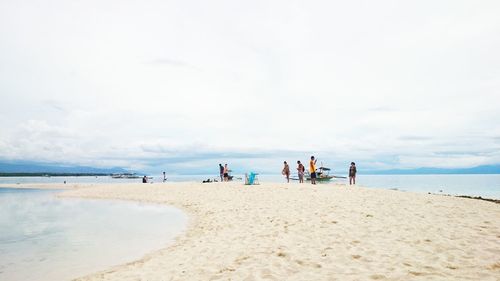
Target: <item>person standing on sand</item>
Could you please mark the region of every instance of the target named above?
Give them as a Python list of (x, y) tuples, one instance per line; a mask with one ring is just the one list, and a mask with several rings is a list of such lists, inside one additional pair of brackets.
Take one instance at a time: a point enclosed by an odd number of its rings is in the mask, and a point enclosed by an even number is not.
[(302, 161), (297, 161), (298, 166), (297, 169), (298, 173), (299, 183), (303, 183), (304, 181), (304, 177), (305, 169), (304, 165), (300, 162)]
[(284, 161), (284, 167), (282, 171), (282, 174), (286, 176), (287, 182), (288, 183), (289, 183), (290, 171), (289, 165), (288, 165), (286, 161)]
[(355, 182), (357, 170), (354, 162), (351, 162), (351, 164), (349, 170), (349, 177), (350, 185), (354, 184), (355, 186)]
[(163, 182), (166, 182), (167, 178), (166, 176), (166, 172), (163, 172)]
[(221, 182), (224, 180), (224, 168), (221, 163), (220, 165), (219, 163), (220, 178)]
[(310, 165), (309, 170), (311, 178), (311, 182), (314, 186), (316, 183), (316, 165), (315, 167), (317, 160), (314, 156), (311, 156)]
[(228, 164), (226, 164), (224, 165), (223, 174), (224, 180), (225, 182), (229, 181), (229, 171)]

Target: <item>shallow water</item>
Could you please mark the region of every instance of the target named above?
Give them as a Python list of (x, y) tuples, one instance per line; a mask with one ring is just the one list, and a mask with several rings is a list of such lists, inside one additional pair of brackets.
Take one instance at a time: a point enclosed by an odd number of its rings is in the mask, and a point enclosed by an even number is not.
[(380, 188), (391, 188), (405, 191), (438, 193), (454, 195), (459, 195), (480, 196), (495, 199), (500, 199), (500, 175), (496, 174), (476, 175), (465, 175), (359, 175), (357, 181), (358, 184), (369, 187)]
[[(428, 193), (428, 192), (441, 194), (479, 196), (496, 199), (500, 199), (500, 174), (487, 174), (481, 175), (465, 174), (443, 175), (366, 175), (358, 174), (356, 183), (361, 186), (373, 188), (394, 189), (405, 191)], [(268, 175), (260, 175), (261, 182), (265, 181), (270, 182), (285, 182), (284, 176)], [(348, 184), (349, 179), (335, 179), (330, 182)]]
[[(459, 195), (480, 196), (489, 198), (500, 199), (500, 174), (462, 174), (440, 175), (368, 175), (358, 174), (357, 183), (362, 186), (375, 188), (396, 189), (406, 191), (439, 193), (455, 195)], [(0, 177), (0, 184), (33, 183), (63, 183), (65, 180), (68, 184), (73, 183), (140, 183), (142, 179), (114, 179), (108, 176), (100, 177)], [(169, 175), (167, 182), (183, 182), (190, 181), (201, 182), (202, 180), (218, 178), (217, 176), (211, 175)], [(285, 182), (283, 175), (259, 175), (260, 182)], [(162, 183), (162, 175), (153, 175), (152, 183)], [(331, 182), (344, 183), (348, 183), (347, 179), (336, 179)], [(244, 178), (244, 176), (235, 174), (235, 178)]]
[(179, 233), (185, 229), (187, 218), (180, 210), (166, 206), (107, 200), (94, 200), (63, 198), (59, 199), (54, 196), (57, 191), (22, 189), (0, 189), (0, 280), (67, 280), (134, 260), (139, 259), (149, 252), (168, 246)]

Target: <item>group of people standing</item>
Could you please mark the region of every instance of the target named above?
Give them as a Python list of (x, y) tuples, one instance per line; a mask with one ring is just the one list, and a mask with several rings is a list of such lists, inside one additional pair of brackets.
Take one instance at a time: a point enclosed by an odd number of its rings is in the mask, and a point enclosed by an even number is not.
[(219, 164), (220, 176), (221, 182), (224, 181), (226, 182), (229, 181), (229, 173), (230, 171), (228, 167), (228, 164), (225, 164), (223, 167), (222, 164)]
[[(311, 156), (311, 159), (309, 165), (309, 171), (311, 178), (311, 182), (312, 184), (316, 184), (316, 164), (317, 158), (316, 160), (314, 156)], [(299, 181), (299, 183), (304, 183), (305, 167), (300, 160), (298, 160), (297, 163), (297, 170)], [(290, 168), (287, 162), (285, 160), (284, 163), (284, 167), (282, 171), (282, 174), (286, 177), (288, 184), (290, 180)]]
[[(315, 185), (317, 176), (316, 170), (316, 166), (317, 160), (314, 156), (311, 156), (309, 163), (309, 172), (311, 180), (311, 184)], [(299, 183), (303, 183), (304, 181), (305, 170), (305, 166), (304, 166), (299, 159), (297, 162), (297, 171)], [(354, 162), (351, 162), (349, 169), (349, 175), (350, 185), (355, 184), (355, 181), (357, 170)], [(288, 184), (290, 180), (290, 173), (291, 175), (289, 164), (284, 160), (284, 167), (282, 173), (286, 178)]]
[[(311, 184), (315, 185), (318, 175), (316, 171), (316, 167), (317, 159), (311, 155), (309, 163), (309, 169), (308, 169), (311, 181)], [(220, 180), (226, 182), (233, 178), (229, 175), (230, 171), (228, 165), (229, 164), (219, 164)], [(297, 162), (297, 168), (296, 168), (298, 176), (299, 183), (304, 183), (304, 179), (306, 168), (299, 159)], [(355, 163), (351, 162), (349, 169), (349, 181), (350, 185), (355, 184), (357, 169)], [(291, 173), (290, 168), (287, 162), (288, 161), (284, 161), (284, 167), (281, 173), (285, 176), (288, 183), (290, 182), (290, 177)]]

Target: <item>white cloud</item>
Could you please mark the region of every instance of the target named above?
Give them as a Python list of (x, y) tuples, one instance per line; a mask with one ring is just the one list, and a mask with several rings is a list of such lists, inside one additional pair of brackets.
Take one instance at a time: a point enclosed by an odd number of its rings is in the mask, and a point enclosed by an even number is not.
[[(338, 1), (278, 2), (190, 1), (151, 1), (146, 4), (134, 1), (82, 2), (53, 1), (49, 4), (35, 0), (21, 2), (8, 0), (0, 2), (0, 127), (0, 158), (52, 161), (98, 165), (116, 165), (154, 169), (187, 155), (197, 169), (209, 166), (210, 161), (224, 161), (224, 152), (240, 167), (254, 165), (270, 170), (278, 169), (284, 157), (317, 154), (329, 162), (340, 167), (353, 160), (372, 168), (412, 167), (432, 165), (456, 167), (499, 162), (498, 155), (500, 129), (495, 119), (500, 111), (500, 70), (499, 3), (495, 1), (394, 2)], [(478, 146), (484, 150), (480, 156), (476, 154)], [(252, 153), (259, 156), (248, 160)], [(451, 150), (454, 154), (441, 154)]]

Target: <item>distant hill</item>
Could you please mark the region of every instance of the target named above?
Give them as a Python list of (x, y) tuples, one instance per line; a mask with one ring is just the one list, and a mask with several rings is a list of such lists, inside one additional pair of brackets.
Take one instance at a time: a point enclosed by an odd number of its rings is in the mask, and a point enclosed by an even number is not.
[(375, 175), (407, 175), (430, 174), (500, 174), (500, 165), (485, 165), (469, 168), (426, 168), (404, 169), (378, 170), (359, 171), (360, 174)]
[(122, 168), (117, 167), (111, 168), (99, 168), (84, 166), (69, 165), (59, 164), (49, 164), (33, 162), (0, 162), (0, 173), (47, 173), (52, 174), (56, 173), (73, 174), (101, 174), (122, 173), (129, 172)]

